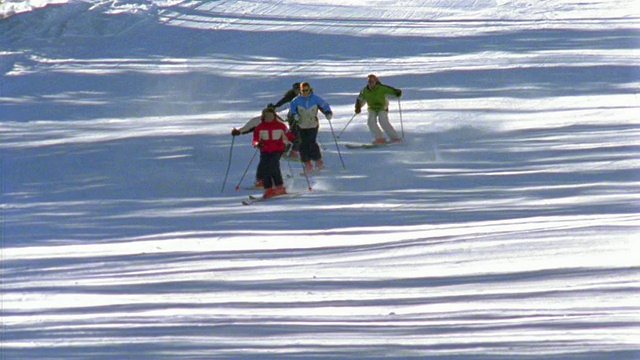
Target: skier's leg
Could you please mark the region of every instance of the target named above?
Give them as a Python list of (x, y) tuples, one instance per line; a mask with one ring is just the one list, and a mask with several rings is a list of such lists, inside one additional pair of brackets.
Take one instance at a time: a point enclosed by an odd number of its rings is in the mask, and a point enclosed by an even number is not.
[(393, 141), (394, 140), (399, 139), (399, 137), (393, 126), (391, 124), (389, 120), (388, 113), (387, 111), (380, 111), (379, 114), (379, 122), (382, 128), (389, 138), (389, 139)]
[(384, 138), (384, 136), (380, 127), (378, 124), (377, 117), (378, 119), (378, 113), (382, 113), (383, 111), (378, 112), (373, 110), (369, 110), (368, 113), (368, 121), (367, 123), (370, 131), (374, 139), (375, 140)]

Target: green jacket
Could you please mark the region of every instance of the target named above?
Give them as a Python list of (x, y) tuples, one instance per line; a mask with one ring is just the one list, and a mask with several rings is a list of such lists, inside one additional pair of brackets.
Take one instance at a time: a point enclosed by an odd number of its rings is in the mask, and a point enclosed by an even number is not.
[(392, 87), (378, 83), (371, 89), (366, 85), (361, 91), (357, 99), (356, 103), (362, 106), (365, 102), (368, 104), (368, 108), (375, 111), (387, 110), (388, 106), (388, 102), (386, 96), (389, 95), (397, 96), (398, 90)]

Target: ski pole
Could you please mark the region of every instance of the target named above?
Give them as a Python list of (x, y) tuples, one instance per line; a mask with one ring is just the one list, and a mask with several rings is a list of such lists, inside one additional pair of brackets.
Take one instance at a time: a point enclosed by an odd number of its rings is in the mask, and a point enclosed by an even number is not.
[(303, 175), (304, 175), (308, 186), (308, 190), (311, 191), (312, 191), (312, 186), (311, 186), (309, 178), (305, 168), (305, 163), (301, 161), (300, 163), (303, 171)]
[(342, 130), (338, 135), (337, 138), (339, 138), (349, 125), (354, 119), (354, 118), (359, 114), (355, 113), (354, 114), (352, 117), (345, 126)]
[(404, 132), (402, 116), (402, 111), (400, 98), (398, 96), (398, 104), (399, 114), (401, 129), (402, 138), (404, 139)]
[(286, 156), (286, 159), (289, 170), (290, 178), (292, 179), (291, 182), (291, 183), (292, 188), (295, 182), (295, 178), (291, 164), (291, 161), (289, 156)]
[(232, 136), (232, 140), (230, 148), (229, 159), (227, 168), (226, 172), (222, 186), (221, 193), (223, 193), (227, 180), (230, 169), (231, 164), (232, 160), (233, 148), (235, 140), (235, 136)]
[(346, 169), (346, 166), (341, 155), (336, 136), (332, 125), (331, 121), (328, 121), (329, 123), (332, 134), (340, 160), (344, 169)]
[[(291, 163), (291, 161), (290, 157), (287, 157), (286, 159), (289, 170), (290, 175), (291, 179), (290, 188), (294, 188), (295, 186), (295, 177)], [(309, 184), (309, 189), (311, 192), (311, 188)]]
[(256, 156), (258, 152), (259, 148), (256, 147), (256, 150), (255, 150), (253, 155), (242, 176), (235, 189), (238, 190), (239, 190), (241, 184), (248, 171)]

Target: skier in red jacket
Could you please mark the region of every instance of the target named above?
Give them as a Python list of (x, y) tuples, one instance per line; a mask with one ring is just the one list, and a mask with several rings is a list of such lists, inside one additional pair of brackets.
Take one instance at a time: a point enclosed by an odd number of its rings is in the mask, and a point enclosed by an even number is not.
[(280, 159), (285, 150), (287, 145), (294, 139), (294, 135), (290, 132), (285, 124), (276, 120), (276, 112), (274, 107), (268, 107), (262, 111), (262, 122), (255, 127), (253, 135), (253, 146), (260, 148), (260, 161), (258, 167), (258, 172), (262, 177), (263, 186), (265, 190), (263, 197), (266, 198), (276, 195), (286, 194), (286, 189), (283, 184), (283, 179), (280, 167)]

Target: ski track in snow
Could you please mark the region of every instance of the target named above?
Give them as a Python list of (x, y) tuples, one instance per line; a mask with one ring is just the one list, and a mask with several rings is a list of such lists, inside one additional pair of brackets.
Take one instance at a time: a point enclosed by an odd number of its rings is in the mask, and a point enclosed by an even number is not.
[[(487, 0), (337, 1), (130, 1), (94, 2), (7, 1), (0, 4), (0, 131), (2, 210), (2, 329), (0, 359), (168, 359), (399, 358), (515, 360), (548, 359), (640, 359), (640, 246), (637, 239), (640, 226), (640, 131), (638, 113), (640, 15), (636, 1)], [(298, 162), (281, 163), (290, 189), (303, 193), (299, 197), (247, 206), (239, 204), (250, 192), (233, 190), (254, 153), (247, 135), (235, 139), (226, 189), (221, 189), (230, 152), (230, 128), (240, 126), (268, 103), (277, 100), (294, 81), (306, 80), (334, 107), (333, 131), (342, 131), (351, 117), (355, 97), (369, 72), (404, 90), (401, 125), (397, 100), (390, 99), (391, 120), (407, 139), (400, 146), (361, 150), (337, 149), (326, 121), (321, 119), (320, 139), (328, 171), (311, 177), (311, 192)], [(339, 143), (369, 141), (365, 114), (351, 122)], [(251, 182), (255, 164), (251, 166), (244, 183)]]

